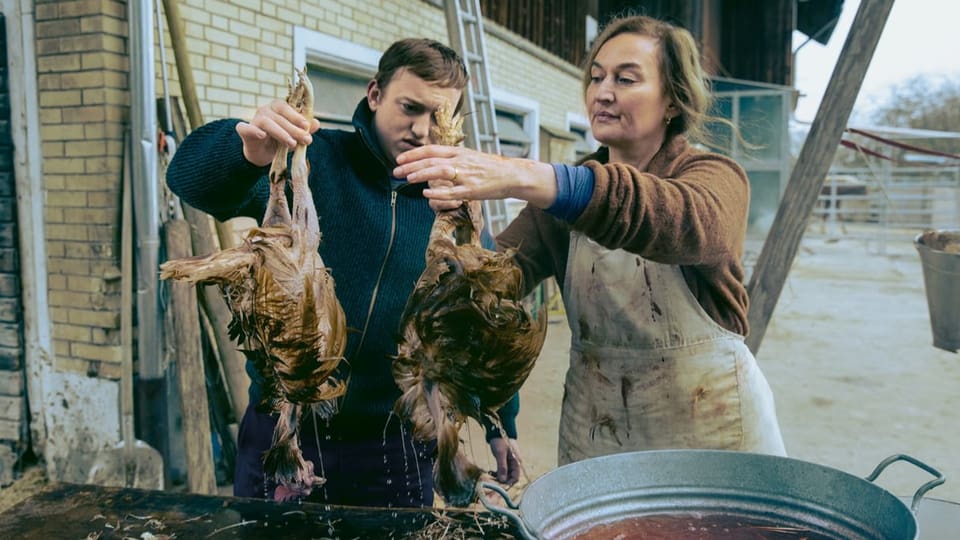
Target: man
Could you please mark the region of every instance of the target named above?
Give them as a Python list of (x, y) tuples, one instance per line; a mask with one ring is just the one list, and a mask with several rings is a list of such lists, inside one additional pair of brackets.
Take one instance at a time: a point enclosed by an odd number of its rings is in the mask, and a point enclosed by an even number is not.
[[(353, 115), (354, 132), (320, 129), (318, 120), (308, 121), (284, 101), (278, 100), (259, 108), (249, 123), (227, 118), (202, 126), (183, 141), (167, 171), (168, 186), (186, 202), (223, 221), (240, 215), (262, 219), (268, 195), (267, 171), (280, 143), (294, 148), (299, 140), (308, 144), (309, 180), (323, 236), (319, 252), (335, 279), (337, 295), (347, 316), (348, 339), (343, 366), (348, 389), (332, 419), (305, 418), (299, 426), (303, 456), (314, 463), (314, 470), (328, 481), (308, 498), (336, 504), (390, 507), (429, 506), (433, 501), (432, 466), (435, 442), (412, 441), (411, 430), (390, 412), (400, 393), (391, 374), (391, 360), (396, 354), (400, 314), (425, 264), (424, 256), (435, 213), (422, 196), (422, 187), (410, 185), (389, 175), (400, 153), (429, 143), (433, 114), (442, 102), (459, 103), (469, 78), (462, 61), (452, 49), (428, 39), (404, 39), (391, 44), (380, 60), (377, 73)], [(264, 482), (262, 455), (269, 448), (276, 418), (258, 410), (261, 381), (248, 362), (252, 380), (250, 404), (240, 425), (234, 492), (236, 496), (271, 497), (276, 486)], [(509, 465), (503, 439), (493, 438), (490, 442), (498, 461), (498, 475), (505, 480), (518, 474), (515, 461)]]

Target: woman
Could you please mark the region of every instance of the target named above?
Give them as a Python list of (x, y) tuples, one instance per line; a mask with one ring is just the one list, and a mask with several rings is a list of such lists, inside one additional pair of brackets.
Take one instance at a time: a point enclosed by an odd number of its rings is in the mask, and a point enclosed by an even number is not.
[(521, 198), (530, 203), (497, 240), (500, 248), (516, 248), (528, 291), (550, 275), (560, 283), (573, 340), (560, 421), (559, 464), (624, 451), (675, 448), (713, 448), (785, 455), (770, 388), (746, 345), (748, 299), (743, 284), (742, 256), (749, 202), (749, 182), (741, 166), (726, 157), (694, 149), (687, 139), (701, 137), (711, 99), (695, 42), (688, 31), (643, 15), (613, 20), (595, 41), (584, 74), (585, 99), (593, 136), (604, 146), (577, 167), (490, 156), (462, 148), (422, 147), (400, 155), (394, 174), (411, 182), (430, 182), (424, 193), (436, 209), (450, 207), (462, 199)]

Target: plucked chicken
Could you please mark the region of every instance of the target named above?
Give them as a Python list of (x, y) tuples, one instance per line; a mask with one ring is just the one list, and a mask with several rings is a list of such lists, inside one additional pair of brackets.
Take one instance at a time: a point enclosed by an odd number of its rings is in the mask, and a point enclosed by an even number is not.
[[(336, 398), (344, 394), (347, 386), (333, 375), (341, 361), (346, 341), (346, 326), (344, 312), (335, 294), (333, 279), (318, 253), (321, 236), (318, 219), (308, 181), (309, 170), (306, 158), (306, 145), (301, 143), (295, 149), (288, 167), (288, 147), (279, 145), (269, 172), (270, 194), (262, 225), (249, 231), (242, 245), (206, 256), (168, 261), (161, 265), (161, 278), (218, 285), (233, 316), (229, 329), (231, 338), (237, 341), (265, 381), (262, 406), (279, 415), (270, 450), (264, 456), (265, 477), (276, 484), (275, 499), (283, 500), (306, 495), (326, 480), (315, 475), (312, 463), (304, 459), (299, 444), (298, 425), (302, 414), (310, 411), (328, 419), (335, 411)], [(312, 86), (304, 70), (298, 70), (298, 82), (290, 85), (287, 102), (309, 120), (314, 116)], [(284, 192), (288, 182), (292, 192), (292, 215)]]
[[(435, 488), (448, 505), (467, 506), (476, 500), (482, 470), (470, 461), (460, 447), (459, 431), (468, 418), (487, 419), (499, 427), (500, 421), (496, 413), (519, 389), (528, 376), (542, 347), (546, 330), (545, 312), (536, 320), (521, 302), (522, 273), (513, 260), (514, 252), (497, 253), (483, 248), (480, 239), (483, 224), (481, 206), (478, 201), (468, 201), (456, 209), (439, 212), (433, 226), (426, 254), (426, 267), (406, 305), (401, 321), (401, 341), (393, 367), (394, 376), (403, 394), (394, 407), (397, 414), (412, 420), (415, 438), (438, 439), (438, 453), (433, 473)], [(438, 108), (433, 137), (438, 144), (458, 145), (463, 139), (460, 117), (453, 117), (449, 106)]]

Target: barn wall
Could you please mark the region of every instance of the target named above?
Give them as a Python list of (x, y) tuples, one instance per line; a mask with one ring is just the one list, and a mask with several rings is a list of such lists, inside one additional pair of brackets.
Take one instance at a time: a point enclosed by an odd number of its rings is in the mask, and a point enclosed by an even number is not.
[[(47, 298), (53, 343), (52, 367), (43, 377), (44, 423), (52, 446), (46, 453), (49, 474), (58, 480), (82, 481), (95, 454), (118, 439), (117, 382), (120, 371), (119, 211), (123, 139), (130, 112), (128, 2), (118, 0), (37, 0), (33, 5), (36, 60), (42, 193), (33, 194), (44, 199)], [(180, 2), (188, 52), (204, 122), (225, 117), (250, 118), (257, 106), (283, 95), (293, 67), (293, 29), (298, 26), (380, 51), (402, 37), (424, 36), (446, 41), (445, 15), (435, 1), (391, 0), (381, 2), (248, 0), (187, 0)], [(501, 27), (487, 34), (493, 87), (519, 99), (537, 102), (539, 124), (564, 131), (568, 114), (582, 111), (578, 72), (571, 65)], [(162, 18), (170, 95), (182, 96), (166, 21)], [(157, 50), (156, 90), (164, 93)], [(6, 383), (12, 393), (23, 392), (15, 383)], [(16, 236), (0, 233), (0, 250), (4, 239)], [(5, 410), (0, 399), (0, 423)]]
[(37, 61), (44, 181), (46, 192), (46, 224), (50, 303), (57, 370), (115, 378), (120, 374), (118, 249), (119, 195), (122, 165), (122, 136), (129, 109), (125, 2), (92, 0), (65, 2), (40, 0), (36, 6)]
[(122, 164), (122, 139), (129, 110), (126, 2), (111, 0), (83, 0), (63, 1), (37, 0), (33, 5), (40, 138), (42, 193), (31, 194), (43, 199), (47, 282), (47, 299), (53, 344), (51, 368), (43, 373), (42, 396), (49, 447), (45, 452), (50, 477), (60, 480), (83, 481), (95, 453), (117, 441), (119, 435), (117, 378), (120, 372), (119, 313), (120, 304), (118, 246), (119, 204)]
[[(367, 2), (304, 0), (297, 11), (287, 7), (290, 2), (243, 0), (224, 1), (185, 0), (180, 7), (183, 18), (198, 97), (205, 121), (227, 117), (249, 118), (258, 106), (286, 93), (286, 80), (292, 72), (293, 28), (298, 26), (382, 52), (395, 40), (407, 37), (428, 37), (447, 43), (446, 23), (443, 10), (434, 2), (421, 0), (401, 0)], [(540, 102), (540, 123), (564, 130), (566, 114), (583, 110), (578, 69), (497, 24), (486, 21), (491, 82), (495, 87)], [(181, 95), (169, 37), (165, 39), (171, 95)]]

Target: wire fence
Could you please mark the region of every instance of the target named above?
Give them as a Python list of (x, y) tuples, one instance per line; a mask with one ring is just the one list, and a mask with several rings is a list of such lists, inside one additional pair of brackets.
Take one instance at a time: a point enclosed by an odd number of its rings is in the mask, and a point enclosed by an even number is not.
[(828, 174), (809, 222), (806, 234), (812, 237), (855, 238), (871, 241), (882, 254), (889, 241), (900, 243), (928, 229), (960, 229), (960, 166), (943, 167), (923, 166), (896, 166), (885, 164), (877, 168), (833, 169)]

